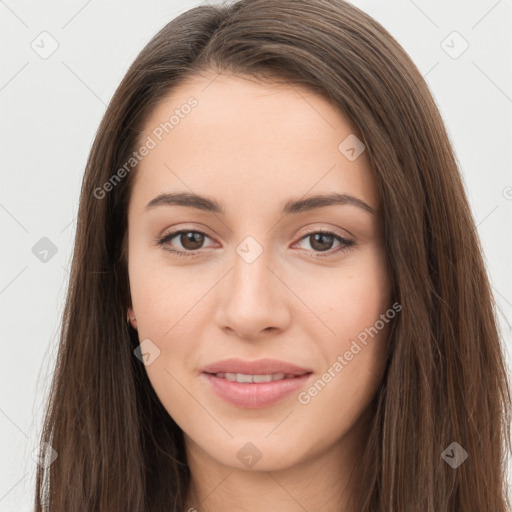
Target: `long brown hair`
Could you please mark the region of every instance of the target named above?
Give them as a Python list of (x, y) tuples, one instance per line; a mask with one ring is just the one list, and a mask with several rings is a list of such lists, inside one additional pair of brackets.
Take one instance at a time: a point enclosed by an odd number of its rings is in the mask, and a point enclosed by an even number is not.
[[(226, 72), (256, 77), (271, 77), (304, 87), (331, 101), (356, 127), (369, 155), (382, 202), (385, 251), (395, 299), (403, 308), (389, 339), (389, 352), (383, 384), (374, 401), (375, 413), (361, 465), (362, 473), (354, 503), (361, 512), (458, 511), (505, 512), (510, 505), (506, 490), (507, 455), (510, 451), (510, 391), (494, 303), (472, 215), (447, 133), (426, 83), (405, 51), (378, 22), (343, 0), (244, 0), (228, 5), (195, 7), (171, 21), (152, 39), (135, 60), (113, 96), (99, 128), (87, 162), (81, 193), (74, 253), (59, 350), (42, 437), (58, 454), (57, 460), (37, 472), (36, 511), (102, 511), (161, 512), (183, 511), (190, 477), (181, 430), (160, 403), (134, 350), (139, 344), (136, 331), (127, 327), (126, 314), (130, 301), (125, 245), (128, 203), (136, 167), (113, 183), (112, 176), (129, 160), (139, 141), (140, 132), (154, 106), (184, 80), (204, 71)], [(467, 452), (468, 458), (455, 469), (442, 456), (454, 441)]]

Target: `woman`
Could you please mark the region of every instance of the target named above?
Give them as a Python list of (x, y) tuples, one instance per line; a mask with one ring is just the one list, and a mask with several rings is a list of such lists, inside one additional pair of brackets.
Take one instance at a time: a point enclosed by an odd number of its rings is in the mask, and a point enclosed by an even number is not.
[(92, 147), (83, 182), (73, 262), (58, 359), (42, 440), (59, 457), (38, 472), (36, 510), (167, 511), (297, 511), (505, 511), (508, 507), (504, 470), (509, 450), (510, 393), (489, 284), (476, 231), (457, 165), (441, 118), (424, 80), (402, 48), (378, 23), (352, 5), (339, 0), (242, 0), (225, 7), (201, 6), (184, 13), (164, 27), (137, 57), (111, 100)]

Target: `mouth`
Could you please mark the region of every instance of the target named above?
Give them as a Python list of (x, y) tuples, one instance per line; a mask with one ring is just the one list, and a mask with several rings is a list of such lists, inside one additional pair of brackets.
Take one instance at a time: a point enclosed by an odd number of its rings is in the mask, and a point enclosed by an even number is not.
[(200, 376), (207, 381), (212, 391), (224, 401), (241, 408), (254, 409), (268, 407), (282, 401), (296, 391), (305, 386), (313, 374), (312, 370), (301, 368), (292, 364), (270, 359), (248, 362), (233, 359), (219, 362), (204, 368)]
[(268, 382), (299, 378), (312, 372), (306, 372), (303, 374), (287, 374), (283, 373), (265, 374), (254, 374), (232, 373), (224, 373), (220, 372), (218, 373), (209, 373), (209, 375), (216, 376), (214, 377), (225, 379), (232, 382), (245, 383), (261, 383)]

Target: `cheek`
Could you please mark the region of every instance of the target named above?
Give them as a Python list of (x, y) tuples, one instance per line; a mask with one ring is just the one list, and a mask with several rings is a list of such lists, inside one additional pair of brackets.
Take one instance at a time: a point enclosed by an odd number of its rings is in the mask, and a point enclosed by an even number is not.
[(294, 417), (298, 431), (322, 430), (322, 438), (317, 440), (315, 450), (327, 447), (351, 431), (368, 407), (380, 389), (386, 364), (386, 355), (389, 331), (392, 319), (388, 323), (384, 322), (381, 329), (374, 327), (380, 316), (387, 309), (378, 309), (376, 300), (372, 305), (375, 315), (361, 307), (330, 319), (338, 336), (324, 337), (318, 340), (318, 348), (322, 353), (324, 364), (323, 369), (309, 385), (297, 395), (298, 410)]
[(153, 337), (157, 339), (163, 339), (171, 336), (175, 337), (175, 331), (179, 330), (182, 324), (186, 324), (196, 314), (195, 307), (200, 301), (205, 292), (204, 282), (208, 282), (208, 277), (200, 270), (192, 271), (188, 268), (168, 265), (159, 251), (154, 250), (150, 251), (134, 248), (130, 255), (128, 268), (132, 303), (137, 319), (139, 337)]
[(322, 359), (324, 371), (302, 397), (299, 401), (312, 413), (329, 410), (330, 424), (342, 428), (359, 416), (378, 390), (386, 364), (386, 355), (389, 332), (396, 315), (391, 303), (390, 284), (386, 270), (383, 254), (378, 250), (361, 253), (361, 257), (340, 269), (324, 282), (318, 280), (313, 288), (312, 283), (304, 287), (310, 290), (306, 299), (328, 329), (317, 321), (316, 345)]
[(349, 339), (353, 339), (370, 327), (391, 307), (391, 288), (385, 265), (384, 257), (380, 248), (368, 249), (346, 259), (345, 263), (337, 268), (324, 269), (321, 274), (317, 273), (302, 280), (300, 291), (301, 297), (304, 301), (318, 317), (316, 324), (318, 330), (315, 338), (322, 344), (322, 352), (332, 357), (333, 353), (346, 347)]
[(208, 301), (202, 300), (208, 289), (205, 285), (208, 281), (208, 276), (198, 272), (170, 266), (160, 257), (151, 259), (152, 254), (134, 248), (129, 260), (129, 273), (132, 304), (136, 315), (138, 336), (141, 343), (150, 340), (149, 346), (159, 355), (146, 369), (153, 386), (163, 403), (169, 398), (169, 393), (173, 398), (173, 404), (178, 408), (181, 399), (186, 403), (186, 395), (181, 396), (179, 384), (185, 381), (200, 340), (199, 332), (204, 322), (204, 318), (212, 315), (212, 311), (206, 312), (205, 307), (210, 307)]
[(367, 408), (378, 391), (381, 385), (386, 362), (386, 349), (390, 323), (370, 334), (365, 333), (365, 338), (359, 337), (351, 338), (347, 341), (341, 340), (324, 349), (328, 352), (327, 362), (323, 372), (318, 375), (311, 385), (298, 395), (298, 402), (303, 409), (304, 418), (322, 417), (325, 423), (324, 427), (329, 431), (333, 439), (337, 438), (350, 429)]
[(134, 257), (130, 282), (133, 308), (136, 313), (138, 337), (141, 343), (151, 342), (148, 346), (158, 354), (151, 363), (145, 367), (150, 382), (161, 403), (171, 416), (183, 428), (181, 421), (183, 417), (199, 422), (201, 418), (201, 411), (191, 407), (191, 397), (187, 389), (190, 377), (189, 373), (194, 355), (198, 349), (197, 345), (200, 338), (195, 332), (200, 330), (198, 318), (204, 315), (203, 305), (200, 301), (201, 295), (205, 294), (204, 287), (190, 286), (188, 273), (166, 267), (155, 265), (137, 265)]

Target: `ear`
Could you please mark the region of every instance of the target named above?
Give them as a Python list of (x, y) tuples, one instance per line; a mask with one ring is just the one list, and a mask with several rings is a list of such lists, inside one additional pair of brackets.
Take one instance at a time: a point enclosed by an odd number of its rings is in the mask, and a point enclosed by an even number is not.
[(135, 329), (137, 329), (137, 324), (135, 315), (132, 307), (129, 307), (127, 313), (127, 322)]

